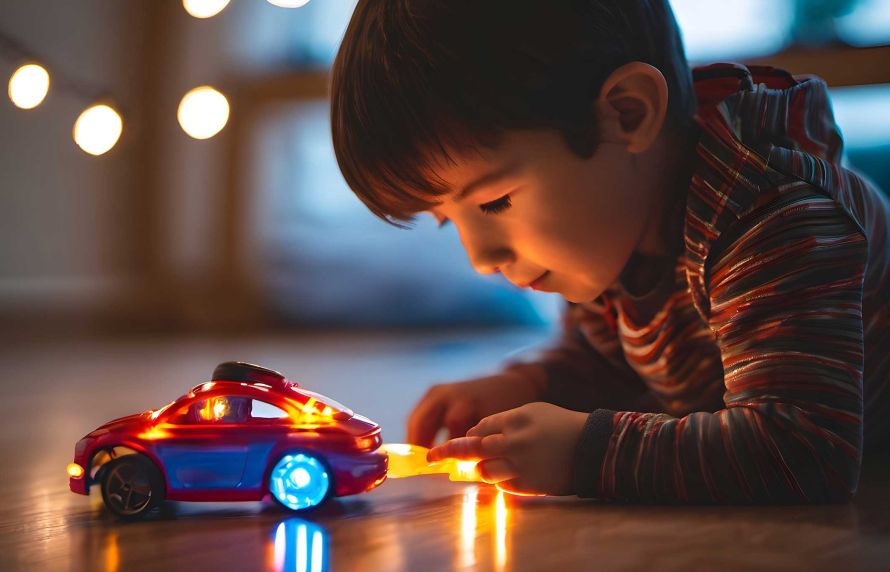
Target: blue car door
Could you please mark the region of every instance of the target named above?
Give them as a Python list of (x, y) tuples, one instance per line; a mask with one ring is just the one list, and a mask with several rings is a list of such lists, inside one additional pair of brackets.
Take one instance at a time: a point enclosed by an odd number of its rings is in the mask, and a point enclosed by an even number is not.
[[(190, 413), (165, 425), (163, 437), (157, 439), (155, 450), (166, 468), (170, 489), (207, 489), (236, 488), (241, 486), (248, 454), (248, 443), (243, 431), (244, 425), (241, 419), (228, 418), (204, 419), (194, 413)], [(192, 410), (198, 412), (209, 409), (202, 400), (193, 406)]]

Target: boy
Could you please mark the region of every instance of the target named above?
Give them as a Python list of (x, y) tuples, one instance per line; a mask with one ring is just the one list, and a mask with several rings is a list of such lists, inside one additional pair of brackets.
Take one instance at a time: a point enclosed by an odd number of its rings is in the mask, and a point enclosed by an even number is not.
[(821, 79), (797, 78), (774, 68), (719, 64), (689, 71), (677, 26), (667, 0), (359, 0), (335, 62), (331, 85), (333, 143), (346, 182), (374, 214), (397, 226), (423, 211), (454, 225), (477, 272), (500, 272), (515, 284), (561, 294), (567, 301), (561, 339), (536, 355), (512, 359), (498, 375), (433, 387), (418, 403), (408, 422), (408, 440), (428, 447), (443, 424), (452, 439), (432, 449), (428, 457), (478, 459), (481, 477), (510, 492), (672, 502), (834, 502), (848, 500), (856, 491), (864, 448), (875, 449), (888, 434), (890, 367), (890, 204), (872, 185), (840, 165), (841, 141)]

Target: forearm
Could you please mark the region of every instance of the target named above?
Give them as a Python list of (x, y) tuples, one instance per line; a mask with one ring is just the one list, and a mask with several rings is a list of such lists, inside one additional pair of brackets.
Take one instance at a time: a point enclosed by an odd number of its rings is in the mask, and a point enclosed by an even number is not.
[(764, 404), (759, 406), (730, 408), (713, 413), (694, 413), (680, 419), (664, 414), (599, 410), (592, 412), (577, 448), (574, 469), (576, 494), (583, 497), (612, 498), (672, 503), (798, 503), (843, 502), (849, 499), (858, 485), (859, 451), (856, 443), (851, 443), (807, 419), (812, 416), (798, 408), (784, 404)]
[(642, 380), (628, 367), (623, 371), (615, 367), (603, 357), (594, 353), (582, 356), (570, 356), (562, 353), (558, 356), (551, 355), (532, 362), (514, 362), (504, 367), (505, 371), (517, 373), (529, 379), (533, 386), (538, 400), (548, 402), (566, 408), (581, 411), (590, 411), (599, 407), (630, 407), (642, 404), (646, 400), (648, 408), (654, 405), (652, 398), (644, 398), (644, 388)]

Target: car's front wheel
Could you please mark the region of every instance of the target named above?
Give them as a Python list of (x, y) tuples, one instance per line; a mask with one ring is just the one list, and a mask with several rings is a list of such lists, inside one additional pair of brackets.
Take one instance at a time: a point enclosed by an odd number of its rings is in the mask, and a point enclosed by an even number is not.
[(104, 477), (101, 482), (101, 490), (104, 503), (113, 514), (124, 519), (135, 519), (140, 518), (153, 508), (162, 502), (164, 494), (163, 476), (151, 460), (141, 455), (128, 455), (109, 462), (104, 469)]
[(274, 499), (285, 507), (295, 511), (311, 508), (322, 504), (330, 495), (332, 488), (332, 477), (325, 463), (320, 457), (308, 452), (288, 453), (279, 459), (272, 469), (269, 479), (269, 490)]

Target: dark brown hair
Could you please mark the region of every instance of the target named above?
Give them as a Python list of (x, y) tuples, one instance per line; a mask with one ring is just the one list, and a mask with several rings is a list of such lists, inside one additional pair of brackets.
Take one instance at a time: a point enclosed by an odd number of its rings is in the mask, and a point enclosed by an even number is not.
[(451, 161), (453, 154), (496, 148), (508, 129), (557, 129), (568, 145), (581, 158), (591, 157), (598, 144), (597, 119), (592, 105), (609, 73), (628, 62), (641, 61), (660, 69), (669, 87), (668, 125), (683, 130), (694, 116), (695, 98), (678, 26), (667, 0), (358, 0), (333, 66), (330, 87), (332, 139), (337, 161), (348, 185), (375, 215), (396, 226), (414, 219), (413, 215), (436, 205), (437, 198), (451, 191), (435, 173), (435, 161)]

